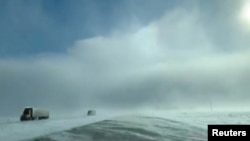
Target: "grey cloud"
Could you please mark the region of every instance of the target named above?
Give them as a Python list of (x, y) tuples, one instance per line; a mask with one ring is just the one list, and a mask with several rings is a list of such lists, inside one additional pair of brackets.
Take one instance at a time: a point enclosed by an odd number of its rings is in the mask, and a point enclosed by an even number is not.
[(220, 48), (207, 33), (209, 29), (202, 23), (198, 22), (200, 16), (199, 12), (187, 13), (182, 9), (177, 9), (165, 15), (160, 19), (132, 33), (123, 33), (116, 32), (109, 36), (102, 36), (76, 41), (75, 45), (70, 48), (66, 54), (54, 55), (44, 55), (23, 59), (5, 59), (0, 61), (0, 74), (1, 110), (4, 111), (7, 106), (14, 111), (19, 110), (21, 106), (31, 105), (48, 107), (52, 109), (69, 110), (90, 107), (124, 109), (147, 108), (176, 109), (187, 108), (206, 108), (209, 104), (208, 100), (210, 99), (222, 107), (229, 107), (233, 104), (247, 104), (250, 77), (248, 73), (250, 68), (249, 59), (249, 49), (235, 51), (231, 53), (223, 52), (218, 52), (217, 48)]

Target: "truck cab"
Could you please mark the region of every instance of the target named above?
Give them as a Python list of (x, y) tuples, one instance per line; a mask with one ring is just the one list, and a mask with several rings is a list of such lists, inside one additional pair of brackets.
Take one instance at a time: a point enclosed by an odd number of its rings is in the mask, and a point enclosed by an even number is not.
[(29, 120), (33, 120), (32, 115), (33, 115), (33, 111), (32, 108), (26, 107), (23, 111), (23, 112), (20, 118), (21, 121)]

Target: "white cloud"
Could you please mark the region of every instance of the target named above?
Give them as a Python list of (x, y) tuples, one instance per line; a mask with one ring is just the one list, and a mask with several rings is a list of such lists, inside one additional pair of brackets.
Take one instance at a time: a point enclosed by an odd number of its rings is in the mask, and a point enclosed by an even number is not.
[[(155, 107), (173, 108), (190, 107), (194, 108), (206, 103), (209, 96), (219, 100), (221, 104), (231, 102), (236, 99), (248, 99), (250, 98), (247, 94), (249, 90), (249, 52), (241, 52), (225, 53), (217, 52), (217, 47), (210, 39), (206, 32), (206, 28), (199, 21), (199, 11), (188, 12), (182, 9), (178, 9), (164, 15), (161, 19), (141, 28), (134, 32), (122, 33), (117, 32), (109, 36), (103, 37), (101, 36), (77, 41), (74, 46), (70, 48), (66, 54), (57, 56), (53, 55), (37, 57), (29, 59), (17, 60), (1, 60), (0, 65), (1, 101), (12, 101), (14, 96), (15, 105), (11, 108), (16, 109), (21, 106), (36, 104), (41, 106), (48, 105), (54, 108), (95, 107)], [(10, 104), (6, 102), (2, 106), (6, 106)]]

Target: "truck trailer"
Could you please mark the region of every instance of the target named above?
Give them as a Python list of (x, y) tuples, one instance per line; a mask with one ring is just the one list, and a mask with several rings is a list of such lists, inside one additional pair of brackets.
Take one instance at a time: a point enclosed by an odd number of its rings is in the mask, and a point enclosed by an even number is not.
[(47, 119), (49, 118), (49, 111), (44, 109), (38, 108), (27, 107), (25, 108), (24, 108), (23, 112), (20, 117), (20, 121), (36, 120)]

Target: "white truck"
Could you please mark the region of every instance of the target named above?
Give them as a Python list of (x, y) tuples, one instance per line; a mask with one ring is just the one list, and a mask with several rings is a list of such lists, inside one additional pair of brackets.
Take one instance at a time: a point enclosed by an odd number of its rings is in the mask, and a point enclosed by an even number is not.
[(44, 109), (38, 108), (37, 108), (28, 107), (24, 108), (22, 115), (20, 117), (20, 121), (35, 120), (48, 119), (49, 117), (49, 111), (48, 111)]

